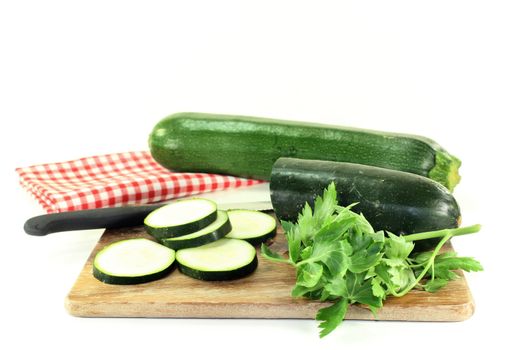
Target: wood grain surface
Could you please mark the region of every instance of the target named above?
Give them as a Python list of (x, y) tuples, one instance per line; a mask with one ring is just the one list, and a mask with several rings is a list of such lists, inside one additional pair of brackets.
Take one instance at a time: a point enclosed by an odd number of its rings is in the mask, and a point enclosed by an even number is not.
[[(86, 263), (65, 301), (66, 308), (72, 315), (86, 317), (169, 317), (192, 318), (298, 318), (313, 319), (318, 309), (328, 304), (312, 300), (292, 298), (290, 294), (295, 280), (294, 268), (285, 264), (271, 262), (260, 256), (258, 248), (259, 264), (257, 270), (249, 276), (238, 280), (219, 282), (206, 282), (190, 278), (176, 270), (163, 279), (148, 283), (136, 285), (111, 285), (102, 283), (92, 276), (92, 264), (95, 254), (106, 245), (118, 240), (136, 237), (151, 238), (142, 227), (108, 230), (104, 233)], [(378, 313), (377, 320), (440, 321), (460, 321), (468, 318), (474, 313), (474, 303), (463, 273), (460, 277), (435, 294), (421, 291), (413, 291), (401, 298), (391, 297), (385, 301), (384, 306)], [(345, 319), (374, 320), (373, 316), (369, 310), (360, 306), (350, 306)], [(287, 251), (284, 235), (280, 229), (271, 247), (281, 253)], [(449, 244), (447, 249), (453, 248)]]

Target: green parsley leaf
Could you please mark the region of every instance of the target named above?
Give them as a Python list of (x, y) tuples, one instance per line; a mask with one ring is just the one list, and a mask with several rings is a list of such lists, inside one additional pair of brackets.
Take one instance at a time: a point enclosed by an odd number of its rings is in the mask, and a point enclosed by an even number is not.
[(297, 267), (297, 279), (296, 284), (309, 288), (314, 287), (318, 283), (320, 279), (323, 274), (323, 266), (318, 263), (309, 263)]
[(316, 316), (316, 320), (321, 321), (319, 325), (321, 338), (325, 336), (334, 330), (343, 320), (347, 312), (348, 308), (348, 300), (345, 298), (340, 298), (337, 302), (332, 305), (328, 307), (323, 308), (319, 310)]
[(324, 287), (328, 282), (327, 276), (322, 275), (318, 282), (315, 286), (309, 287), (304, 286), (296, 283), (296, 284), (292, 290), (291, 295), (294, 297), (306, 297), (312, 299), (322, 300), (326, 300), (326, 298), (322, 298)]
[(283, 220), (281, 220), (281, 225), (285, 233), (290, 231), (294, 226), (295, 224), (291, 222)]
[(434, 268), (436, 269), (459, 270), (459, 269), (463, 270), (467, 272), (478, 271), (484, 270), (480, 263), (476, 260), (472, 258), (468, 257), (462, 257), (452, 256), (445, 258), (438, 255), (435, 262)]
[(347, 212), (343, 212), (336, 217), (333, 221), (323, 225), (313, 237), (314, 241), (334, 241), (340, 239), (344, 235), (348, 233), (349, 228), (355, 225), (356, 217), (353, 215), (348, 215)]
[(389, 283), (392, 289), (397, 292), (403, 290), (412, 284), (415, 280), (415, 276), (413, 270), (409, 267), (396, 264), (395, 266), (391, 266), (387, 269), (390, 276)]
[(288, 262), (289, 260), (285, 258), (278, 253), (271, 250), (265, 243), (261, 244), (261, 254), (266, 258), (272, 261), (279, 262)]
[(363, 273), (356, 274), (348, 271), (346, 275), (347, 276), (330, 279), (325, 286), (325, 290), (333, 297), (342, 297), (348, 299), (350, 303), (360, 303), (377, 307), (382, 307), (382, 298), (374, 295), (372, 287), (372, 279), (365, 279), (365, 274)]
[(435, 279), (427, 281), (423, 286), (423, 287), (425, 291), (433, 293), (437, 291), (447, 285), (448, 281), (447, 279), (435, 278)]
[(348, 299), (350, 292), (349, 293), (347, 282), (345, 277), (344, 279), (344, 276), (334, 278), (330, 279), (324, 287), (324, 289), (328, 295), (334, 298), (341, 297)]
[(337, 205), (337, 193), (334, 181), (324, 190), (322, 197), (316, 197), (314, 204), (314, 209), (316, 224), (317, 227), (321, 227), (325, 225), (331, 218), (336, 209)]
[(381, 279), (378, 277), (373, 277), (371, 281), (372, 291), (373, 295), (379, 298), (384, 299), (386, 296), (387, 290), (386, 290), (383, 288)]
[(375, 233), (365, 233), (358, 228), (351, 232), (348, 241), (354, 253), (349, 258), (349, 264), (348, 269), (354, 273), (358, 273), (366, 271), (378, 264), (381, 259), (383, 254), (382, 252), (384, 244), (384, 237), (382, 231)]
[(352, 303), (359, 303), (379, 308), (382, 306), (382, 299), (375, 296), (372, 290), (372, 280), (370, 279), (364, 280), (365, 273), (360, 273), (356, 274), (349, 271), (346, 276), (346, 280), (348, 291), (349, 292), (348, 297)]
[(299, 214), (296, 226), (296, 232), (298, 236), (297, 238), (301, 240), (304, 245), (309, 245), (312, 238), (318, 229), (316, 221), (313, 216), (312, 210), (309, 204), (306, 202), (302, 212)]
[(299, 261), (301, 250), (301, 240), (299, 230), (297, 225), (293, 225), (288, 227), (288, 229), (285, 233), (287, 239), (288, 245), (288, 253), (290, 258), (293, 263), (297, 263)]
[(313, 251), (313, 246), (307, 246), (301, 250), (300, 256), (300, 260), (306, 260), (310, 258)]
[(403, 237), (397, 236), (389, 232), (388, 233), (388, 239), (385, 245), (385, 256), (390, 259), (400, 259), (404, 260), (408, 258), (414, 247), (414, 243), (405, 241)]
[(457, 279), (459, 276), (453, 270), (463, 270), (467, 272), (473, 272), (482, 271), (483, 269), (482, 265), (475, 259), (468, 257), (458, 257), (456, 252), (445, 252), (437, 255), (432, 263), (430, 260), (433, 252), (425, 252), (415, 255), (414, 260), (420, 265), (415, 268), (415, 272), (419, 274), (427, 264), (433, 264), (433, 268), (429, 269), (424, 277), (435, 278), (447, 281)]

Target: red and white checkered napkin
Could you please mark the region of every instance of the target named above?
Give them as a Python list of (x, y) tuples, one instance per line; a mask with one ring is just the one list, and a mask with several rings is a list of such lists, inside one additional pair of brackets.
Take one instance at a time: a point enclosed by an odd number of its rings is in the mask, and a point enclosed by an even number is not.
[(182, 173), (172, 172), (158, 165), (148, 151), (120, 153), (83, 158), (71, 161), (30, 166), (16, 169), (20, 179), (20, 184), (33, 195), (48, 213), (121, 206), (129, 204), (141, 204), (157, 202), (195, 194), (262, 183), (263, 181), (247, 179), (221, 175), (202, 173)]

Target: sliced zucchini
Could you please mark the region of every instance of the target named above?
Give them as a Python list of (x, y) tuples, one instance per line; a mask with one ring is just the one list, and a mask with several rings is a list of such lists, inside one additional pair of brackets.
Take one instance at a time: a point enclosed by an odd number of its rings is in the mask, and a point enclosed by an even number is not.
[(258, 262), (255, 248), (247, 242), (242, 240), (224, 238), (214, 242), (198, 247), (184, 249), (176, 251), (176, 258), (179, 264), (180, 271), (189, 276), (200, 280), (213, 281), (231, 280), (241, 278), (250, 274), (256, 269)]
[(170, 238), (192, 233), (204, 228), (214, 222), (217, 218), (217, 205), (212, 201), (200, 198), (193, 198), (189, 199), (178, 200), (172, 203), (159, 208), (151, 212), (144, 220), (144, 224), (148, 233), (160, 240), (166, 238)]
[(93, 265), (93, 276), (104, 283), (121, 285), (128, 284), (135, 284), (153, 281), (161, 278), (168, 274), (175, 265), (175, 251), (160, 244), (144, 238), (137, 238), (118, 241), (105, 247), (96, 254)]
[(259, 211), (253, 210), (235, 209), (237, 210), (229, 210), (228, 215), (233, 229), (225, 237), (245, 240), (253, 245), (258, 245), (275, 236), (276, 232), (276, 221), (273, 216), (264, 213)]
[(202, 229), (193, 233), (181, 236), (161, 240), (162, 244), (168, 247), (176, 250), (201, 246), (215, 241), (227, 235), (232, 229), (228, 215), (225, 211), (218, 211), (217, 218), (213, 223)]

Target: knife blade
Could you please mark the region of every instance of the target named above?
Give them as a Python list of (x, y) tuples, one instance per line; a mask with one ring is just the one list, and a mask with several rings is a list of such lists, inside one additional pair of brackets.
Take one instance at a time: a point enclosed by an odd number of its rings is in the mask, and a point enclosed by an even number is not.
[[(26, 221), (24, 225), (24, 230), (27, 234), (35, 236), (44, 236), (49, 234), (58, 232), (106, 228), (106, 229), (138, 226), (143, 224), (145, 217), (154, 210), (168, 203), (150, 205), (92, 209), (40, 215), (31, 218)], [(257, 201), (253, 202), (217, 203), (219, 209), (223, 210), (236, 209), (243, 209), (268, 211), (273, 209), (270, 201)]]

